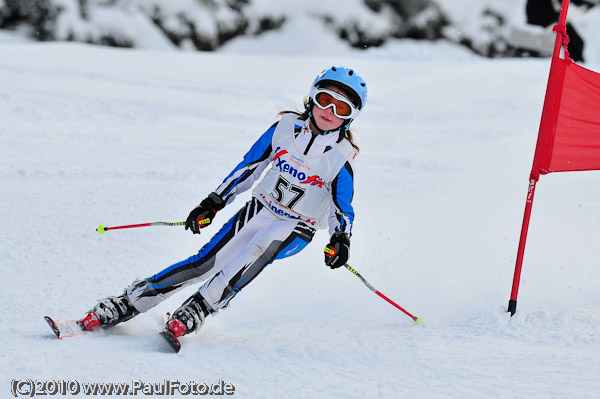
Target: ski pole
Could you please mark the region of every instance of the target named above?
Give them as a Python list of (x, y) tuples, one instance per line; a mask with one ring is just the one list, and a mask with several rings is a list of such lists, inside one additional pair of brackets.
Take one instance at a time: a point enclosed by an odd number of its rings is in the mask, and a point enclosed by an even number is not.
[(355, 275), (372, 291), (378, 295), (389, 303), (395, 307), (400, 310), (411, 318), (412, 318), (415, 324), (423, 324), (423, 320), (413, 315), (400, 306), (383, 294), (376, 289), (357, 271), (348, 264), (347, 263), (343, 266)]
[(134, 228), (152, 226), (156, 226), (160, 225), (167, 226), (180, 226), (185, 224), (185, 222), (153, 222), (151, 223), (147, 223), (128, 225), (109, 227), (105, 227), (104, 225), (100, 225), (96, 230), (101, 234), (105, 234), (106, 231), (111, 230), (121, 229)]

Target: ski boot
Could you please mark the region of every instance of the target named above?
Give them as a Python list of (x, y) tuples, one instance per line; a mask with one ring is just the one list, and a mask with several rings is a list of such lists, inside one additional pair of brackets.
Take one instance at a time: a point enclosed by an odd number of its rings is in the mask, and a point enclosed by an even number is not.
[(97, 305), (85, 315), (79, 322), (82, 329), (89, 331), (93, 331), (100, 327), (109, 327), (128, 320), (134, 317), (139, 313), (131, 304), (126, 294), (117, 297), (113, 296), (100, 300)]
[(164, 329), (161, 333), (175, 352), (179, 352), (181, 346), (178, 338), (193, 332), (198, 332), (203, 325), (206, 316), (217, 312), (209, 310), (210, 307), (199, 293), (196, 293), (182, 304), (182, 306), (175, 311), (173, 315), (169, 315)]
[(182, 304), (181, 307), (176, 310), (173, 315), (169, 317), (166, 328), (171, 334), (177, 338), (192, 332), (196, 332), (201, 328), (205, 321), (205, 317), (211, 313), (208, 309), (208, 306), (203, 297), (198, 293), (196, 293)]

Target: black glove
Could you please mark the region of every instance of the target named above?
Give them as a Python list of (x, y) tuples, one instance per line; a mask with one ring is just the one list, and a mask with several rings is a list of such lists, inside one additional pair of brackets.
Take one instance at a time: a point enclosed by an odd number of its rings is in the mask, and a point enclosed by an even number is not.
[(195, 234), (200, 234), (200, 229), (206, 227), (211, 224), (217, 212), (225, 207), (225, 203), (222, 198), (215, 193), (211, 193), (199, 205), (191, 211), (185, 223), (185, 229), (190, 229)]
[(349, 252), (350, 240), (348, 235), (344, 232), (338, 231), (332, 235), (329, 244), (324, 248), (325, 256), (325, 264), (332, 269), (338, 268), (344, 265), (348, 260), (349, 256)]

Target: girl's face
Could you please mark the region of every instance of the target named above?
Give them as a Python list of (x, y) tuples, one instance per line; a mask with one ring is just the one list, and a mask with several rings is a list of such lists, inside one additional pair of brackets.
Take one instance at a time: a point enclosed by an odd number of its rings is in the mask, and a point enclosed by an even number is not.
[[(322, 131), (335, 130), (341, 127), (345, 120), (337, 117), (333, 111), (333, 106), (326, 109), (322, 109), (317, 106), (313, 106), (312, 112), (318, 128), (322, 130)], [(323, 88), (333, 91), (342, 95), (346, 98), (346, 94), (338, 88), (334, 86), (326, 86)]]

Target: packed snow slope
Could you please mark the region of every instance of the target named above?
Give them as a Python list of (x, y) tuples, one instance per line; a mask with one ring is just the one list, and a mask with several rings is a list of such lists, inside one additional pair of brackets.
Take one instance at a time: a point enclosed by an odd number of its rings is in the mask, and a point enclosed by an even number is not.
[[(4, 284), (0, 295), (1, 397), (9, 397), (13, 379), (159, 383), (166, 379), (212, 383), (221, 379), (234, 385), (236, 398), (598, 398), (600, 387), (600, 250), (596, 242), (600, 228), (600, 175), (596, 172), (543, 175), (537, 189), (516, 316), (506, 314), (526, 193), (549, 66), (548, 60), (485, 61), (439, 45), (429, 49), (408, 44), (394, 52), (345, 53), (341, 55), (200, 53), (130, 51), (71, 44), (9, 44), (0, 45), (0, 180), (2, 196), (0, 246)], [(323, 249), (329, 237), (322, 231), (302, 253), (271, 265), (197, 334), (185, 337), (180, 354), (171, 354), (157, 334), (164, 313), (175, 310), (195, 289), (184, 291), (144, 314), (103, 334), (57, 340), (41, 317), (72, 318), (81, 316), (97, 299), (118, 294), (136, 277), (145, 277), (195, 253), (250, 196), (246, 193), (217, 215), (216, 223), (197, 237), (180, 227), (154, 227), (96, 233), (95, 227), (158, 221), (181, 221), (229, 173), (261, 133), (276, 120), (277, 111), (300, 106), (316, 73), (333, 64), (352, 65), (369, 81), (369, 103), (353, 126), (361, 151), (356, 164), (355, 222), (350, 262), (371, 284), (411, 312), (426, 319), (421, 327), (370, 291), (346, 269), (330, 270), (323, 265)]]

